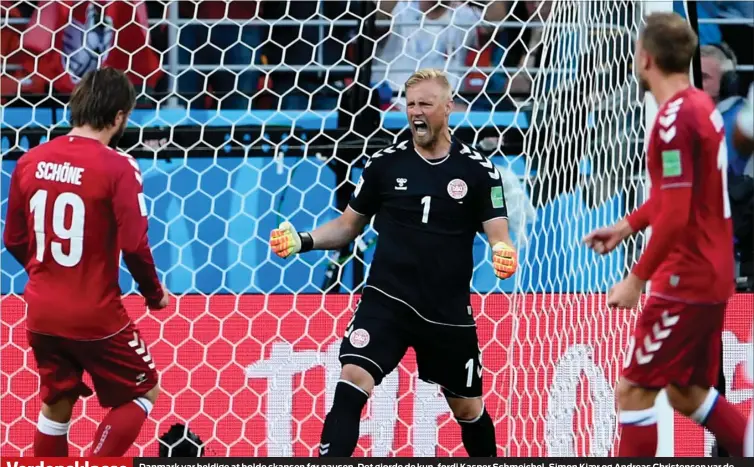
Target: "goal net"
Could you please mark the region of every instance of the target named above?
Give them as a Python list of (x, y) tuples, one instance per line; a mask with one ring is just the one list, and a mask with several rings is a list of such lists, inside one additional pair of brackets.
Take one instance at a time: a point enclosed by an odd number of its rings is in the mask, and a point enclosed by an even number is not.
[[(238, 10), (238, 2), (70, 2), (2, 2), (2, 220), (6, 216), (8, 183), (17, 159), (29, 148), (67, 131), (66, 94), (85, 71), (102, 64), (128, 69), (140, 97), (120, 147), (139, 159), (150, 218), (150, 239), (160, 275), (175, 297), (169, 309), (148, 313), (124, 267), (121, 282), (129, 312), (141, 330), (161, 376), (161, 395), (130, 455), (156, 456), (161, 445), (157, 438), (178, 423), (198, 434), (209, 456), (316, 456), (321, 428), (339, 376), (338, 347), (368, 272), (377, 236), (370, 228), (348, 250), (310, 253), (283, 262), (269, 253), (268, 233), (286, 218), (302, 231), (324, 224), (342, 212), (363, 167), (364, 157), (408, 134), (401, 86), (407, 75), (423, 66), (445, 67), (457, 91), (455, 112), (449, 118), (455, 135), (489, 157), (503, 175), (512, 233), (520, 255), (519, 273), (503, 283), (494, 278), (484, 237), (476, 238), (473, 298), (484, 365), (485, 404), (495, 423), (500, 454), (515, 456), (610, 455), (618, 437), (613, 392), (636, 313), (606, 309), (604, 293), (621, 278), (641, 248), (641, 236), (604, 259), (589, 253), (579, 242), (588, 230), (617, 220), (640, 203), (645, 193), (643, 151), (647, 113), (632, 71), (633, 45), (645, 12), (637, 1), (585, 2), (565, 0), (554, 2), (517, 2), (501, 13), (493, 3), (457, 5), (453, 13), (423, 12), (417, 2), (384, 2), (378, 12), (372, 2), (257, 2)], [(412, 351), (373, 394), (362, 420), (357, 456), (465, 456), (459, 430), (438, 388), (418, 380), (414, 355)], [(2, 248), (0, 339), (2, 455), (30, 455), (40, 405), (35, 364), (25, 335), (23, 293), (26, 274)], [(746, 411), (752, 392), (736, 378), (751, 323), (752, 295), (733, 298), (726, 328), (726, 372), (733, 402)], [(105, 413), (94, 397), (77, 404), (69, 437), (72, 456), (88, 452), (96, 426)], [(670, 419), (669, 438), (660, 439), (677, 455), (706, 453), (704, 432)], [(684, 442), (673, 445), (672, 435), (683, 429)]]

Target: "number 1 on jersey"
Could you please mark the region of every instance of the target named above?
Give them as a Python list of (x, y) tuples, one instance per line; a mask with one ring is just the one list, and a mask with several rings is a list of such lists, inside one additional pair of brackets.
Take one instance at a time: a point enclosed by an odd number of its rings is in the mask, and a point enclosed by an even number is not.
[(422, 223), (427, 223), (428, 221), (429, 214), (431, 201), (431, 196), (426, 196), (421, 199), (422, 206), (423, 205), (424, 206), (423, 211), (422, 219)]
[[(63, 245), (58, 242), (51, 242), (51, 250), (53, 259), (59, 264), (66, 267), (74, 267), (82, 258), (84, 227), (85, 207), (82, 199), (74, 193), (66, 192), (60, 194), (55, 200), (52, 213), (52, 225), (54, 234), (59, 238), (71, 242), (67, 253), (63, 251)], [(30, 210), (33, 214), (36, 243), (36, 259), (41, 262), (44, 258), (45, 242), (45, 220), (48, 191), (39, 189), (30, 199)], [(71, 226), (65, 227), (65, 213), (68, 206), (72, 207)]]

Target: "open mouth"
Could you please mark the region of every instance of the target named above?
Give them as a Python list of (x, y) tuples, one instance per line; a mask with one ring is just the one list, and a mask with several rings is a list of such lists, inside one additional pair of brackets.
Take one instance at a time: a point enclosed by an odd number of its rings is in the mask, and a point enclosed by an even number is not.
[(423, 136), (427, 134), (428, 134), (428, 128), (427, 123), (421, 120), (415, 120), (412, 122), (415, 130), (415, 133), (419, 136)]

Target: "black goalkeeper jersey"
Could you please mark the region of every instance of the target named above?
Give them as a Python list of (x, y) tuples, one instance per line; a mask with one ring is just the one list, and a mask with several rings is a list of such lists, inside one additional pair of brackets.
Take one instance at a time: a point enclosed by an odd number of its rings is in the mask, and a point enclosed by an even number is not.
[(482, 231), (483, 222), (507, 216), (502, 177), (490, 160), (453, 137), (449, 154), (445, 158), (431, 161), (424, 158), (417, 152), (411, 140), (404, 141), (376, 152), (369, 159), (349, 206), (358, 213), (370, 217), (376, 215), (374, 226), (378, 234), (377, 246), (366, 285), (407, 304), (427, 320), (445, 324), (466, 325), (473, 323), (470, 306), (470, 289), (473, 267), (473, 242), (476, 233)]

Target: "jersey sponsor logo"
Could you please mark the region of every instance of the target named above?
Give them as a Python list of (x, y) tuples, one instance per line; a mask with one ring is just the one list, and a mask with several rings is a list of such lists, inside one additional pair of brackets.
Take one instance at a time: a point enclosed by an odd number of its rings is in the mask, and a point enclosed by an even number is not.
[(662, 169), (663, 177), (676, 177), (682, 175), (681, 155), (680, 150), (667, 150), (661, 152), (662, 164)]
[(396, 178), (396, 183), (395, 190), (402, 191), (404, 191), (408, 188), (406, 187), (407, 179), (405, 178)]
[(79, 167), (73, 166), (67, 162), (61, 164), (43, 161), (37, 164), (37, 169), (34, 176), (38, 179), (58, 182), (76, 185), (80, 186), (84, 169)]
[(352, 331), (349, 336), (349, 340), (351, 344), (354, 348), (363, 348), (368, 345), (370, 340), (370, 336), (367, 330), (361, 328)]
[(501, 208), (505, 207), (505, 203), (504, 199), (503, 190), (501, 186), (496, 186), (491, 188), (491, 200), (493, 208)]
[(448, 194), (454, 199), (459, 200), (465, 197), (468, 192), (468, 186), (463, 180), (459, 179), (455, 179), (450, 181), (447, 187)]

